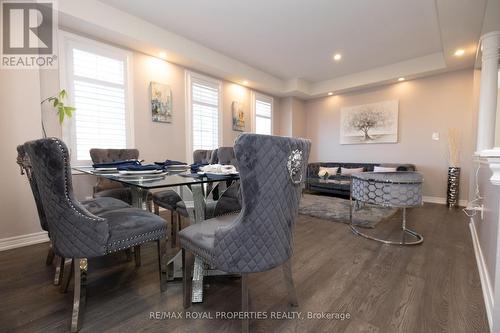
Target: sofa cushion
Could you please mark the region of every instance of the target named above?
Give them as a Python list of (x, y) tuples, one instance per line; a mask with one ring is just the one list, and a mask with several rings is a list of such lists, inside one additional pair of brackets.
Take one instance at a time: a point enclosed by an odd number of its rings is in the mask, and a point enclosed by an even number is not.
[(397, 170), (397, 168), (395, 167), (389, 167), (375, 166), (374, 168), (374, 172), (396, 172)]
[(347, 168), (341, 167), (341, 175), (351, 175), (356, 173), (360, 173), (364, 171), (364, 168)]
[(319, 169), (318, 176), (322, 177), (321, 176), (320, 174), (323, 170), (327, 172), (329, 177), (332, 176), (337, 175), (339, 167), (321, 167), (320, 165)]

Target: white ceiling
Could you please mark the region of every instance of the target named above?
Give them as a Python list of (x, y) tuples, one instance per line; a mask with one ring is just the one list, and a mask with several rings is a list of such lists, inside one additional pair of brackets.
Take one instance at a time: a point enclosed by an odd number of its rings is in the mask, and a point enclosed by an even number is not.
[[(481, 31), (487, 0), (216, 0), (210, 1), (200, 0), (165, 1), (159, 0), (88, 0), (84, 2), (76, 0), (60, 1), (60, 21), (69, 28), (120, 42), (124, 45), (158, 56), (159, 51), (167, 51), (168, 60), (237, 82), (247, 79), (252, 87), (279, 95), (293, 95), (305, 98), (321, 96), (330, 91), (342, 91), (391, 82), (401, 76), (412, 78), (455, 69), (473, 66), (477, 44)], [(453, 51), (458, 48), (466, 48), (466, 55), (461, 58), (453, 57)], [(343, 56), (340, 62), (332, 61), (332, 55), (338, 52)]]
[[(437, 13), (434, 0), (379, 0), (375, 1), (331, 0), (260, 0), (246, 1), (224, 0), (211, 1), (195, 0), (171, 1), (149, 0), (102, 0), (106, 3), (232, 57), (283, 79), (301, 78), (311, 82), (320, 81), (442, 51)], [(343, 56), (342, 62), (334, 62), (331, 55), (339, 51)]]

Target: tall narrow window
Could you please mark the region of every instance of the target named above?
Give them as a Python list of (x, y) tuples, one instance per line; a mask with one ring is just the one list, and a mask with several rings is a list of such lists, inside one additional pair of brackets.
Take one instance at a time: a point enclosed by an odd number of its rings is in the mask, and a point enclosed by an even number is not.
[(221, 112), (221, 82), (192, 72), (187, 72), (187, 95), (188, 99), (187, 103), (189, 112), (188, 117), (188, 133), (190, 133), (190, 140), (188, 153), (188, 157), (192, 156), (193, 151), (199, 149), (215, 149), (219, 147), (221, 134), (220, 128)]
[(131, 131), (132, 131), (129, 112), (129, 97), (127, 72), (128, 70), (129, 52), (110, 46), (70, 35), (65, 38), (65, 69), (66, 73), (65, 84), (72, 102), (76, 110), (71, 120), (68, 136), (72, 150), (72, 157), (76, 163), (90, 160), (89, 149), (94, 148), (126, 148), (132, 146)]
[(260, 134), (272, 135), (272, 121), (273, 103), (273, 99), (272, 97), (257, 93), (253, 93), (254, 121), (255, 133)]

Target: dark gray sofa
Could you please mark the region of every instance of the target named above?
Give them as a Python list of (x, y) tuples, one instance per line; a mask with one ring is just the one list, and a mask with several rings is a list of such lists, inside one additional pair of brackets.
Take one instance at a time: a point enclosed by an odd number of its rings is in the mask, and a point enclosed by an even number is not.
[(369, 171), (373, 171), (375, 166), (386, 167), (395, 167), (397, 171), (416, 171), (415, 165), (411, 164), (380, 163), (350, 163), (328, 162), (317, 162), (308, 164), (307, 175), (308, 180), (314, 180), (307, 182), (306, 188), (309, 192), (329, 194), (331, 195), (343, 197), (349, 197), (350, 193), (350, 185), (346, 182), (339, 182), (338, 184), (330, 182), (315, 182), (314, 179), (321, 179), (318, 175), (319, 169), (321, 167), (338, 167), (338, 174), (334, 176), (330, 176), (329, 179), (348, 179), (350, 176), (340, 176), (340, 168), (363, 168), (365, 172)]

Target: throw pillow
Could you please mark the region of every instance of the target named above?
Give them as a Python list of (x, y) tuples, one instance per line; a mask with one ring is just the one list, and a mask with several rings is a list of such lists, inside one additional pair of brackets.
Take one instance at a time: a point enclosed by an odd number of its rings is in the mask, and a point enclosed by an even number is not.
[(364, 171), (364, 168), (347, 168), (341, 167), (341, 175), (351, 175), (356, 173), (360, 173)]
[(323, 177), (328, 173), (328, 177), (334, 176), (336, 175), (338, 171), (338, 167), (320, 167), (319, 169), (318, 176)]
[(397, 170), (397, 168), (395, 167), (387, 167), (375, 166), (374, 168), (374, 172), (396, 172)]

